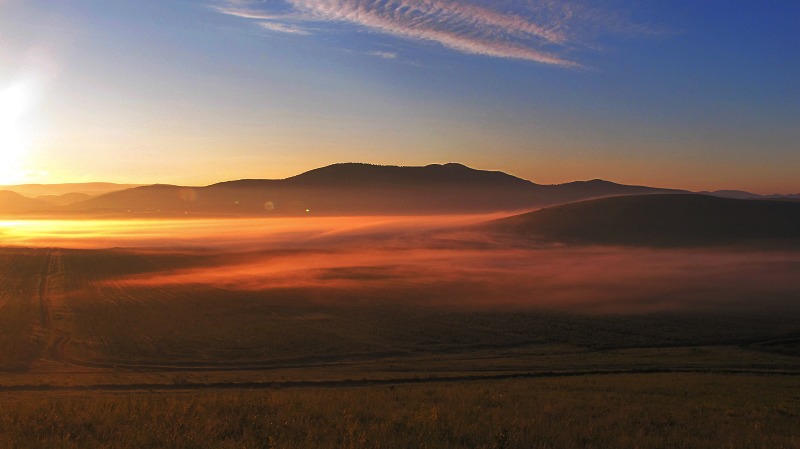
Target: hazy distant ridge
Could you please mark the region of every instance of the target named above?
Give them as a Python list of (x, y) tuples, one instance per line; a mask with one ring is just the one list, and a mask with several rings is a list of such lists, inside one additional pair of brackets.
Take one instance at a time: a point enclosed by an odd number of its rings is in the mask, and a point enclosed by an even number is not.
[(796, 201), (800, 201), (800, 194), (778, 194), (762, 195), (740, 190), (718, 190), (709, 192), (710, 191), (697, 192), (699, 193), (726, 198), (737, 199), (762, 199), (777, 200)]
[(33, 198), (43, 196), (59, 196), (76, 193), (90, 195), (98, 195), (139, 186), (142, 184), (121, 184), (102, 182), (90, 182), (86, 183), (72, 183), (50, 184), (28, 184), (6, 185), (0, 186), (0, 190), (6, 190), (15, 192), (26, 197)]
[(6, 190), (0, 190), (0, 211), (7, 213), (26, 213), (36, 211), (44, 210), (53, 206), (51, 204), (40, 200), (26, 197), (14, 192)]

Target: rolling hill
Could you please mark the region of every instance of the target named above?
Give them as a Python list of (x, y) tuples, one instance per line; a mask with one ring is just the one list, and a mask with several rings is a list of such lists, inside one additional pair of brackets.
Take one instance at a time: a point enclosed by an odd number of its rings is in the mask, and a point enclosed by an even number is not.
[(38, 212), (50, 209), (52, 205), (44, 201), (39, 200), (26, 197), (14, 192), (6, 190), (0, 190), (0, 211), (7, 213), (23, 213)]
[(637, 186), (627, 186), (599, 180), (553, 185), (541, 185), (497, 171), (476, 170), (456, 163), (418, 167), (383, 166), (352, 163), (343, 163), (320, 168), (281, 180), (252, 179), (224, 182), (204, 187), (186, 187), (170, 185), (152, 185), (114, 192), (74, 204), (70, 208), (74, 210), (96, 211), (100, 210), (148, 214), (190, 214), (283, 215), (311, 213), (317, 215), (363, 214), (468, 213), (499, 211), (516, 211), (604, 196), (667, 192), (671, 190)]
[(640, 195), (597, 199), (566, 204), (489, 222), (483, 228), (507, 236), (537, 241), (563, 243), (668, 247), (691, 246), (708, 246), (751, 243), (800, 244), (800, 203), (769, 200), (754, 200), (732, 199), (696, 194), (661, 194), (657, 195)]

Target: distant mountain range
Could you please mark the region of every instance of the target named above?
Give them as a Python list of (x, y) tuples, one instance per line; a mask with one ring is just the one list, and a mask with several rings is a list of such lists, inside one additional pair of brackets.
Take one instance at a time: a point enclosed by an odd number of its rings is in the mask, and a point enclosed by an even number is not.
[(42, 196), (58, 196), (75, 193), (93, 196), (139, 186), (142, 184), (121, 184), (101, 182), (90, 182), (88, 183), (39, 184), (0, 185), (0, 190), (8, 190), (30, 198), (34, 198)]
[(679, 190), (617, 184), (602, 180), (581, 181), (554, 185), (541, 185), (497, 171), (476, 170), (457, 163), (419, 167), (385, 166), (355, 163), (341, 163), (320, 168), (281, 180), (251, 179), (224, 182), (202, 187), (159, 185), (140, 186), (103, 183), (10, 186), (0, 199), (0, 214), (11, 216), (22, 214), (47, 216), (61, 214), (79, 215), (174, 216), (204, 216), (215, 215), (258, 216), (311, 214), (318, 215), (472, 213), (528, 210), (600, 197), (662, 193), (687, 193)]
[(737, 244), (764, 244), (797, 246), (800, 242), (800, 202), (732, 199), (698, 194), (663, 194), (659, 195), (641, 195), (596, 199), (561, 205), (493, 221), (482, 225), (483, 229), (512, 238), (520, 238), (536, 242), (575, 244), (621, 245), (663, 247), (707, 246)]
[(760, 199), (777, 200), (796, 201), (800, 201), (800, 194), (781, 194), (761, 195), (749, 192), (737, 190), (718, 190), (716, 191), (708, 191), (696, 192), (699, 193), (726, 198), (737, 199)]
[(84, 201), (99, 195), (140, 186), (136, 184), (121, 184), (97, 182), (90, 183), (40, 184), (25, 184), (0, 186), (0, 214), (29, 214), (33, 213), (48, 214), (63, 212), (63, 207)]

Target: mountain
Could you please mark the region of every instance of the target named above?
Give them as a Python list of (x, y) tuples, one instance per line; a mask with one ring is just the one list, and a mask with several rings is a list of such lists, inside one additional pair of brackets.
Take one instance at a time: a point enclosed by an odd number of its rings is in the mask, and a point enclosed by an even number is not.
[(476, 170), (458, 163), (434, 164), (422, 167), (404, 166), (385, 166), (355, 163), (342, 163), (315, 169), (287, 179), (286, 182), (296, 186), (339, 187), (376, 188), (394, 188), (400, 186), (404, 187), (469, 185), (487, 187), (526, 187), (534, 184), (529, 181), (498, 171)]
[(732, 199), (696, 194), (659, 194), (603, 198), (561, 205), (493, 221), (483, 225), (484, 229), (503, 235), (536, 241), (575, 244), (630, 245), (635, 246), (700, 246), (755, 243), (800, 243), (800, 203), (765, 200), (750, 200)]
[(0, 212), (5, 213), (25, 213), (45, 211), (52, 207), (49, 203), (35, 199), (29, 198), (21, 195), (15, 192), (4, 190), (0, 190)]
[(167, 185), (145, 186), (111, 193), (71, 205), (71, 209), (114, 211), (147, 214), (215, 214), (260, 215), (311, 214), (320, 215), (365, 214), (468, 213), (499, 211), (517, 211), (594, 197), (664, 192), (672, 190), (622, 185), (600, 180), (553, 185), (541, 185), (497, 171), (477, 170), (455, 163), (417, 167), (383, 166), (353, 163), (343, 163), (320, 168), (281, 180), (252, 179), (224, 182), (204, 187), (187, 187)]

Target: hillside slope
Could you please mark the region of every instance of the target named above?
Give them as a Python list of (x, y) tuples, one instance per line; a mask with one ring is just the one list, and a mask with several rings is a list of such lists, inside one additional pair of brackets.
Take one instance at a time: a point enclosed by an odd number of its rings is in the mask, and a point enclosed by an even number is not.
[(648, 246), (696, 246), (774, 242), (800, 243), (800, 203), (765, 200), (740, 200), (693, 194), (661, 194), (604, 198), (579, 202), (548, 208), (487, 223), (485, 229), (506, 235), (548, 242)]

